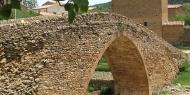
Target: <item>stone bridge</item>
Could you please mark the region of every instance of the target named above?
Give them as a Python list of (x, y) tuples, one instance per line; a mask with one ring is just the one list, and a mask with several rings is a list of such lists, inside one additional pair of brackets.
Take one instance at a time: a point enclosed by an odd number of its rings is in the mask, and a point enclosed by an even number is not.
[(73, 24), (69, 25), (66, 18), (62, 17), (40, 17), (24, 19), (4, 21), (0, 22), (0, 63), (0, 95), (85, 95), (88, 84), (99, 60), (104, 55), (106, 59), (111, 67), (113, 76), (117, 86), (117, 95), (151, 95), (153, 91), (157, 90), (163, 86), (171, 83), (178, 71), (178, 68), (184, 57), (182, 53), (159, 37), (150, 30), (141, 25), (135, 24), (132, 20), (120, 15), (104, 13), (94, 13), (90, 14), (86, 14), (78, 16)]

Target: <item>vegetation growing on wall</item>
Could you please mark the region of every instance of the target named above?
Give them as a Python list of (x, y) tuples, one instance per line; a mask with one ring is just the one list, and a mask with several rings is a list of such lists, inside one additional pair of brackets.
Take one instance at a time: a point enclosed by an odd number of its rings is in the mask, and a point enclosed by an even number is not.
[(169, 3), (172, 4), (177, 4), (182, 3), (180, 4), (184, 3), (188, 3), (190, 1), (188, 0), (169, 0)]

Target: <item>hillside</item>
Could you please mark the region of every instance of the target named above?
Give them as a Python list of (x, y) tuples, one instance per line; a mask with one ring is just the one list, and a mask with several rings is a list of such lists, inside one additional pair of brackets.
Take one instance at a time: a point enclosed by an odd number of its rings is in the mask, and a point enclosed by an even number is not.
[(111, 2), (106, 2), (108, 3), (104, 3), (95, 5), (93, 6), (100, 7), (111, 7)]
[(179, 4), (186, 3), (190, 3), (190, 0), (169, 0), (169, 3), (172, 4)]
[(111, 9), (111, 2), (108, 2), (106, 3), (99, 4), (92, 6), (97, 8), (94, 10), (97, 12), (109, 12)]

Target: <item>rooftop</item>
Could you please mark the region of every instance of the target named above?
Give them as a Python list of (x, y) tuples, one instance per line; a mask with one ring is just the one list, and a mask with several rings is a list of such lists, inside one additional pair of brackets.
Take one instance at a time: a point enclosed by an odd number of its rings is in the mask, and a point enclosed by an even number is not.
[(169, 22), (164, 22), (163, 25), (185, 25), (185, 22), (183, 21), (167, 21)]
[(178, 8), (183, 6), (181, 4), (177, 4), (175, 5), (168, 5), (168, 8)]

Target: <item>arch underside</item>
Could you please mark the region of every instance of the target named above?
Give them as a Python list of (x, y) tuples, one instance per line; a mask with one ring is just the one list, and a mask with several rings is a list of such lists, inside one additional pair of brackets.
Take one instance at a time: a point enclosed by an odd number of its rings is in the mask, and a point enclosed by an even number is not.
[(119, 37), (115, 39), (107, 49), (104, 54), (105, 57), (111, 68), (114, 80), (116, 86), (115, 95), (149, 95), (149, 87), (148, 80), (144, 64), (141, 56), (137, 48), (132, 41), (131, 41), (126, 37), (122, 35), (122, 36)]

